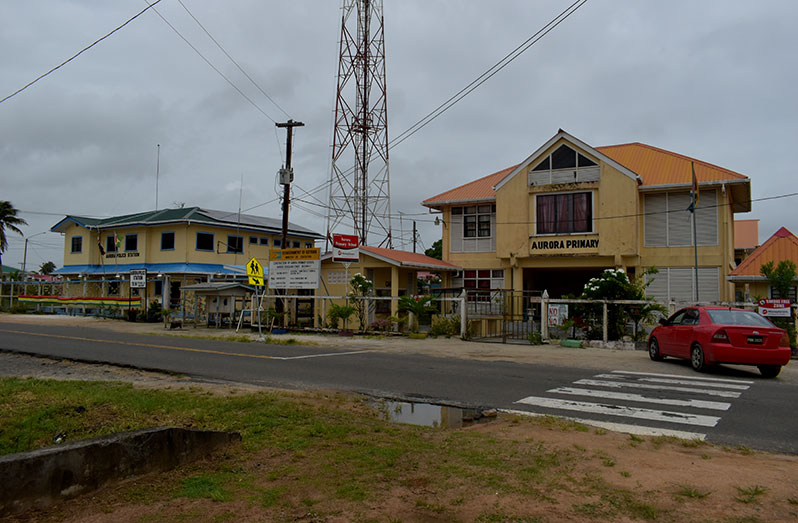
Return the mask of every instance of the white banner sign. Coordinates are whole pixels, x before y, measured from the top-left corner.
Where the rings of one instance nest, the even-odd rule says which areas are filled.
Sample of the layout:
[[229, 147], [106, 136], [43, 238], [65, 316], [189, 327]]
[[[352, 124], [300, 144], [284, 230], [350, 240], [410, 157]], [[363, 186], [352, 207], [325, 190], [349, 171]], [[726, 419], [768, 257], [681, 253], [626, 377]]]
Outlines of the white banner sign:
[[275, 289], [318, 289], [319, 285], [320, 265], [320, 260], [271, 260], [269, 267], [269, 278], [268, 283], [270, 288]]
[[568, 317], [568, 304], [549, 304], [548, 307], [548, 321], [549, 325], [563, 325], [563, 323]]

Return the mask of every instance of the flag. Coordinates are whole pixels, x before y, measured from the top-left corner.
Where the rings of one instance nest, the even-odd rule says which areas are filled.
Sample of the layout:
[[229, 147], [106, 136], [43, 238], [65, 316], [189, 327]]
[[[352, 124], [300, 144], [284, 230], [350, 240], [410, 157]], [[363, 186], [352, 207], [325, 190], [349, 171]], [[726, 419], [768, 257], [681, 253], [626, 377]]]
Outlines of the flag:
[[121, 247], [121, 241], [122, 243], [121, 237], [118, 233], [114, 233], [115, 239], [115, 243], [116, 251], [119, 251]]
[[699, 198], [699, 191], [698, 184], [695, 172], [694, 163], [691, 162], [692, 179], [691, 192], [691, 202], [687, 210], [691, 212], [695, 212], [698, 204]]
[[97, 244], [100, 254], [101, 257], [105, 255], [105, 251], [102, 245], [102, 239], [101, 235], [98, 235], [98, 239]]

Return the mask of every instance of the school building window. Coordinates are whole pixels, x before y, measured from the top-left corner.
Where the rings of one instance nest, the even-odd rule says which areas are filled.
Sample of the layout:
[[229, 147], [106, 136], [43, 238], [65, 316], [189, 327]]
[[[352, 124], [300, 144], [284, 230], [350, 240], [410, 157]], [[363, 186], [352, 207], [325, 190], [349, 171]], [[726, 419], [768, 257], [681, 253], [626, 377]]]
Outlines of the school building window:
[[71, 253], [81, 253], [82, 251], [82, 236], [74, 236], [71, 240]]
[[125, 238], [125, 251], [137, 251], [137, 234], [127, 234]]
[[161, 235], [161, 250], [174, 250], [175, 246], [175, 232], [163, 232]]
[[313, 248], [313, 242], [306, 242], [305, 244], [305, 248]]
[[250, 236], [249, 239], [249, 244], [257, 244], [258, 242], [258, 237], [256, 236]]
[[292, 247], [295, 248], [300, 248], [301, 244], [299, 241], [293, 241], [292, 243]]
[[496, 208], [495, 204], [485, 204], [470, 206], [456, 206], [451, 208], [450, 248], [451, 252], [488, 252], [495, 251], [495, 244], [496, 236], [495, 231], [496, 221], [495, 216]]
[[[664, 302], [670, 300], [681, 302], [695, 301], [695, 267], [657, 267], [658, 272], [648, 277], [650, 283], [646, 290], [646, 295], [658, 301]], [[720, 301], [720, 276], [719, 267], [698, 267], [698, 281], [699, 301]]]
[[544, 195], [537, 195], [536, 200], [536, 228], [537, 234], [552, 234], [585, 233], [592, 232], [592, 192], [583, 192], [581, 193], [571, 193]]
[[562, 145], [553, 152], [544, 158], [533, 168], [529, 170], [528, 179], [530, 186], [596, 181], [600, 180], [600, 167], [592, 160], [566, 145]]
[[115, 235], [111, 235], [106, 237], [106, 252], [109, 253], [115, 252], [117, 251], [116, 246], [116, 240]]
[[214, 234], [210, 233], [198, 232], [196, 235], [196, 250], [209, 251], [214, 251]]
[[266, 237], [261, 237], [259, 243], [264, 246], [268, 246], [269, 242], [269, 239]]
[[227, 253], [243, 253], [243, 236], [228, 235], [227, 240]]
[[484, 290], [495, 289], [504, 289], [504, 269], [476, 269], [474, 270], [466, 270], [456, 273], [453, 279], [453, 286], [468, 289], [480, 289]]
[[273, 246], [277, 247], [281, 247], [282, 245], [282, 240], [280, 239], [274, 239], [273, 242]]
[[[687, 246], [693, 245], [692, 213], [687, 210], [692, 200], [689, 192], [675, 192], [671, 193], [646, 194], [644, 200], [644, 246], [649, 247], [664, 247]], [[715, 190], [702, 190], [699, 195], [699, 203], [695, 212], [696, 228], [696, 240], [698, 245], [718, 245], [718, 210], [716, 194]]]

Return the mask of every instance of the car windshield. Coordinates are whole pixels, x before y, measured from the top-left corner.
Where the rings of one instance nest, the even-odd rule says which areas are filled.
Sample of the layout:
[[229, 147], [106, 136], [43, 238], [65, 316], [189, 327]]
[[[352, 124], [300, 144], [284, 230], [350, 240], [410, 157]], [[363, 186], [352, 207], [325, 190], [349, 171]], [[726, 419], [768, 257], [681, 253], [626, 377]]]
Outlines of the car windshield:
[[755, 326], [766, 327], [773, 327], [773, 324], [758, 314], [751, 311], [741, 310], [717, 309], [710, 309], [706, 311], [709, 315], [714, 324], [735, 325]]

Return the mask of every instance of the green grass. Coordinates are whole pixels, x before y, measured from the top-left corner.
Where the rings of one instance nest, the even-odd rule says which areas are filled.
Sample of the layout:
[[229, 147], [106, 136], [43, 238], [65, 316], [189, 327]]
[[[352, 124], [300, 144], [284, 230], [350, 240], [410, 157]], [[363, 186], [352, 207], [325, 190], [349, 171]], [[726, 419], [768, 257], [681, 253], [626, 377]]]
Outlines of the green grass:
[[675, 495], [680, 497], [692, 499], [703, 499], [707, 497], [711, 494], [711, 491], [706, 491], [687, 485], [681, 485], [675, 493]]
[[738, 494], [735, 498], [735, 500], [741, 503], [748, 504], [757, 503], [759, 497], [766, 493], [768, 489], [758, 485], [754, 485], [746, 488], [737, 487]]

